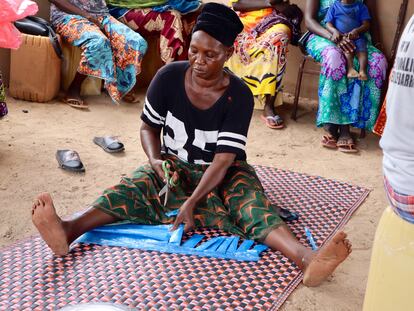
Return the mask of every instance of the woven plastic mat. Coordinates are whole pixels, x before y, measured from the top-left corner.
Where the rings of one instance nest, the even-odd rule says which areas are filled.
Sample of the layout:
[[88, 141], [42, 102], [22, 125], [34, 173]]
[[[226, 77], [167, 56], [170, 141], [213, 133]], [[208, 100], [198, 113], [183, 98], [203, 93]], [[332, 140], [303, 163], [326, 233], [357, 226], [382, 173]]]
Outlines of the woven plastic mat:
[[[296, 266], [278, 252], [266, 251], [259, 262], [244, 262], [231, 260], [163, 253], [118, 247], [109, 247], [93, 245], [77, 245], [70, 254], [63, 257], [54, 257], [43, 241], [38, 237], [33, 237], [0, 250], [0, 310], [56, 310], [65, 306], [89, 302], [110, 302], [141, 310], [277, 310], [302, 280], [302, 274]], [[288, 224], [292, 231], [303, 244], [307, 245], [304, 227], [308, 227], [312, 232], [317, 245], [320, 246], [345, 224], [369, 193], [367, 189], [345, 183], [314, 176], [260, 166], [254, 166], [271, 201], [279, 206], [299, 213], [299, 220]], [[224, 235], [225, 233], [207, 229], [199, 231], [210, 236]]]

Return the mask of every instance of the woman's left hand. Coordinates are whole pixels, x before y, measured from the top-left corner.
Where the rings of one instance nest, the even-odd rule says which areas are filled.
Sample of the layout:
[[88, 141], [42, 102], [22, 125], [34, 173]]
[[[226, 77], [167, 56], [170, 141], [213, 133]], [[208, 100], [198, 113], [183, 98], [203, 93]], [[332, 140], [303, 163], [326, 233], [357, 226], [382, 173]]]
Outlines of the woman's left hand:
[[183, 223], [185, 224], [184, 228], [184, 232], [188, 232], [194, 228], [194, 220], [193, 213], [195, 208], [195, 204], [191, 203], [189, 200], [185, 200], [187, 201], [181, 206], [178, 214], [176, 218], [172, 229], [173, 231], [177, 229], [179, 225]]
[[343, 36], [342, 39], [337, 45], [343, 52], [348, 53], [352, 53], [355, 51], [356, 47], [354, 43], [348, 38], [345, 36]]

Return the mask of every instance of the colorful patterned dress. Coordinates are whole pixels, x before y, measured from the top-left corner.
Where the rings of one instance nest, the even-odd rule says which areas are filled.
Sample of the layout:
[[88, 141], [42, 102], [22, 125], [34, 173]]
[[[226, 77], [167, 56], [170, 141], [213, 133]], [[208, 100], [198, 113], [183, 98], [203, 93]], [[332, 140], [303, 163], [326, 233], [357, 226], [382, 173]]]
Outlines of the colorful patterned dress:
[[[306, 45], [307, 52], [322, 66], [321, 70], [318, 93], [319, 99], [319, 106], [317, 116], [317, 126], [322, 126], [326, 123], [339, 124], [344, 125], [348, 124], [358, 128], [372, 130], [377, 119], [380, 104], [381, 88], [386, 77], [387, 62], [385, 56], [377, 49], [372, 44], [371, 39], [369, 34], [365, 34], [367, 40], [368, 58], [368, 81], [361, 81], [357, 79], [347, 79], [346, 74], [346, 60], [341, 50], [332, 42], [317, 35], [311, 35]], [[336, 0], [320, 0], [320, 6], [318, 14], [318, 19], [323, 26], [323, 21], [329, 8]], [[354, 67], [358, 70], [358, 63], [357, 58], [354, 58]]]
[[118, 103], [122, 97], [128, 93], [134, 86], [136, 82], [136, 77], [140, 71], [142, 58], [147, 49], [147, 43], [140, 35], [111, 16], [110, 16], [104, 0], [93, 1], [83, 0], [68, 0], [71, 4], [92, 15], [99, 20], [100, 26], [99, 27], [87, 19], [79, 15], [68, 14], [58, 9], [55, 5], [51, 4], [51, 21], [57, 32], [68, 42], [73, 45], [82, 49], [82, 53], [80, 63], [77, 71], [81, 74], [100, 78], [104, 80], [104, 85], [110, 96], [114, 102]]
[[261, 25], [272, 13], [274, 9], [263, 9], [262, 10], [240, 13], [238, 14], [244, 26], [242, 33], [236, 38], [235, 45], [235, 52], [231, 58], [227, 61], [226, 65], [234, 74], [242, 79], [249, 87], [255, 97], [260, 100], [255, 100], [255, 109], [264, 109], [264, 99], [265, 95], [276, 96], [275, 106], [282, 105], [282, 81], [286, 68], [288, 45], [291, 33], [290, 28], [286, 25], [281, 23], [271, 26], [263, 33], [259, 34], [253, 30]]
[[5, 117], [3, 116], [7, 115], [8, 111], [7, 107], [6, 102], [5, 90], [2, 78], [2, 75], [0, 71], [0, 118]]
[[165, 4], [157, 6], [152, 5], [153, 0], [147, 0], [147, 2], [140, 0], [139, 3], [146, 5], [142, 7], [136, 5], [138, 1], [134, 0], [107, 0], [108, 4], [121, 1], [127, 6], [125, 7], [109, 6], [109, 10], [112, 16], [146, 38], [150, 36], [159, 36], [159, 51], [161, 60], [166, 64], [178, 60], [186, 60], [188, 57], [188, 49], [191, 36], [191, 32], [198, 15], [198, 10], [202, 3], [198, 0], [172, 0], [164, 1]]

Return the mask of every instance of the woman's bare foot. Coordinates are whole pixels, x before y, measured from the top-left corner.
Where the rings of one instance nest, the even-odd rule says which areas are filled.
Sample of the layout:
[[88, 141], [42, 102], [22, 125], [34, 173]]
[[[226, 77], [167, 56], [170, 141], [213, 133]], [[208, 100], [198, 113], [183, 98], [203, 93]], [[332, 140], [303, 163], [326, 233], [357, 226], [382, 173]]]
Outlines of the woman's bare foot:
[[368, 80], [368, 77], [366, 72], [364, 71], [360, 71], [358, 77], [359, 80], [364, 81]]
[[351, 78], [349, 79], [355, 78], [359, 78], [359, 73], [353, 68], [352, 68], [348, 70], [347, 74], [347, 78]]
[[49, 193], [43, 193], [38, 196], [33, 205], [32, 210], [32, 221], [38, 230], [41, 235], [43, 239], [51, 249], [53, 253], [60, 256], [69, 253], [69, 245], [67, 240], [67, 236], [63, 226], [62, 221], [56, 213], [53, 203], [52, 199]]
[[338, 232], [332, 239], [309, 259], [305, 258], [305, 264], [303, 284], [310, 287], [318, 286], [330, 276], [339, 264], [345, 260], [352, 251], [352, 245], [346, 238], [346, 234], [343, 232]]

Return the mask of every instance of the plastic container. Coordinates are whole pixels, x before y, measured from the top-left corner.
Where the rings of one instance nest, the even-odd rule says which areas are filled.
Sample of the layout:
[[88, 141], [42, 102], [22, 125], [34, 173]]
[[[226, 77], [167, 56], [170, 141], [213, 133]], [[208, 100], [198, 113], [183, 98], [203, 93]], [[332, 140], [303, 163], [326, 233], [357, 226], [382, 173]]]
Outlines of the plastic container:
[[10, 77], [9, 90], [10, 95], [15, 98], [25, 100], [39, 102], [46, 102], [52, 99], [58, 94], [60, 87], [61, 61], [56, 54], [50, 41], [49, 37], [35, 36], [22, 34], [22, 43], [19, 49], [11, 51]]

